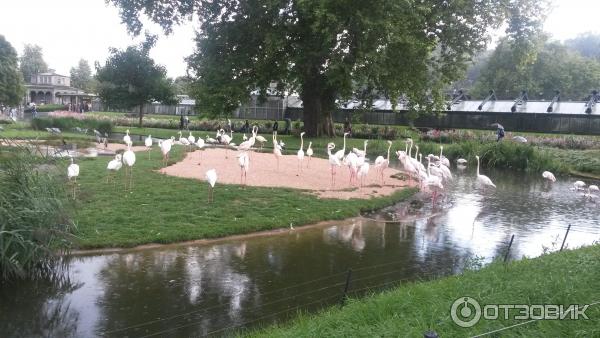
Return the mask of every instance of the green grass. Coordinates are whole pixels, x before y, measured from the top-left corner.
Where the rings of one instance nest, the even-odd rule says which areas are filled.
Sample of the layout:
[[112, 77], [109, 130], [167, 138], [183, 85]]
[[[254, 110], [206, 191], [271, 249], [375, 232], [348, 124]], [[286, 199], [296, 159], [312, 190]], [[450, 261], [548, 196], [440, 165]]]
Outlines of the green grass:
[[[291, 189], [247, 187], [216, 184], [213, 204], [207, 204], [207, 184], [201, 181], [167, 176], [155, 172], [161, 163], [159, 150], [155, 150], [150, 161], [144, 152], [138, 153], [134, 171], [134, 187], [132, 193], [124, 191], [123, 169], [119, 174], [115, 184], [106, 184], [106, 165], [109, 158], [99, 158], [80, 161], [80, 191], [75, 206], [77, 211], [74, 217], [78, 227], [79, 247], [84, 248], [115, 247], [128, 247], [148, 243], [167, 243], [206, 238], [213, 238], [279, 228], [287, 228], [291, 222], [295, 226], [313, 223], [323, 220], [341, 219], [355, 216], [361, 211], [377, 209], [411, 196], [415, 191], [411, 189], [400, 191], [391, 196], [366, 200], [351, 200], [323, 199]], [[171, 163], [182, 158], [184, 148], [175, 146], [171, 156]]]
[[[460, 275], [427, 282], [408, 284], [386, 292], [357, 300], [350, 300], [348, 305], [342, 308], [333, 307], [314, 315], [301, 314], [289, 323], [246, 334], [252, 337], [421, 337], [425, 331], [434, 330], [442, 337], [469, 337], [516, 324], [525, 321], [505, 320], [501, 314], [500, 320], [481, 320], [472, 328], [462, 328], [453, 323], [450, 316], [450, 310], [453, 302], [460, 297], [469, 296], [475, 299], [481, 304], [587, 304], [600, 301], [600, 289], [597, 284], [600, 279], [600, 245], [546, 255], [533, 259], [524, 259], [507, 265], [497, 262], [477, 271], [470, 271]], [[600, 337], [600, 304], [589, 307], [586, 313], [590, 320], [542, 320], [516, 327], [488, 337]]]

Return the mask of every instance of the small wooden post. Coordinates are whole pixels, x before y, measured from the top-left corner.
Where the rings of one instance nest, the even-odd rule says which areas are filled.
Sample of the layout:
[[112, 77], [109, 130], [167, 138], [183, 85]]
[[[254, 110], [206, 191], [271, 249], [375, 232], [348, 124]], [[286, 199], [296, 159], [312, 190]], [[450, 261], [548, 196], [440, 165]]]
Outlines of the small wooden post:
[[340, 306], [342, 306], [344, 305], [347, 298], [347, 291], [348, 291], [352, 273], [352, 269], [349, 269], [347, 273], [345, 285], [341, 302]]
[[512, 244], [513, 244], [514, 238], [515, 235], [513, 234], [510, 241], [504, 258], [504, 262], [506, 262], [508, 258]]
[[571, 224], [569, 224], [563, 240], [560, 250], [561, 251], [563, 250], [565, 243], [571, 227]]

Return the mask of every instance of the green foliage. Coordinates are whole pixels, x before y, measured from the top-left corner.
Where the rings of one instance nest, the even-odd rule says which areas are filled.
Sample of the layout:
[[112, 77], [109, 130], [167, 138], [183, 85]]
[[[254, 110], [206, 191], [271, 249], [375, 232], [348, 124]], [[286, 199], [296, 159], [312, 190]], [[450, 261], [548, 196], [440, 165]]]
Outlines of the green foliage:
[[71, 84], [72, 87], [78, 88], [88, 92], [92, 89], [93, 84], [93, 80], [89, 63], [85, 60], [81, 59], [76, 67], [72, 67], [70, 70]]
[[23, 78], [27, 84], [31, 81], [31, 76], [44, 72], [48, 72], [48, 66], [43, 58], [42, 48], [39, 45], [25, 44], [24, 49], [19, 61], [20, 65], [20, 69], [23, 75]]
[[[96, 77], [99, 82], [98, 95], [109, 106], [128, 109], [154, 101], [159, 101], [165, 104], [171, 104], [176, 102], [172, 86], [166, 75], [166, 69], [162, 66], [155, 64], [154, 60], [149, 57], [149, 52], [157, 38], [148, 36], [145, 42], [138, 46], [130, 46], [124, 50], [110, 49], [111, 53], [104, 66], [96, 65]], [[141, 125], [143, 116], [140, 108], [139, 117], [139, 124]]]
[[[57, 111], [66, 110], [69, 108], [65, 105], [61, 104], [45, 104], [43, 105], [37, 105], [36, 107], [36, 111], [39, 112], [50, 112]], [[25, 112], [30, 113], [30, 111], [31, 113], [33, 108], [29, 108], [25, 109]]]
[[574, 38], [565, 41], [565, 45], [585, 57], [595, 59], [600, 61], [600, 34], [588, 33], [584, 33]]
[[[483, 306], [489, 304], [561, 304], [566, 306], [574, 304], [592, 304], [600, 298], [600, 293], [596, 287], [600, 274], [600, 246], [595, 246], [546, 255], [533, 259], [526, 259], [506, 264], [497, 261], [479, 270], [465, 272], [459, 275], [426, 282], [407, 283], [391, 290], [380, 293], [375, 293], [363, 299], [351, 299], [345, 307], [331, 307], [313, 315], [302, 313], [292, 321], [245, 334], [253, 337], [422, 337], [424, 332], [435, 330], [442, 337], [466, 337], [479, 336], [486, 332], [503, 329], [515, 324], [522, 324], [526, 321], [506, 320], [502, 314], [495, 320], [482, 319], [472, 328], [464, 328], [455, 324], [450, 317], [450, 310], [454, 301], [462, 297], [469, 296], [475, 299]], [[590, 305], [586, 312], [590, 320], [542, 320], [511, 328], [489, 337], [595, 337], [600, 335], [600, 327], [597, 319], [600, 315], [600, 305]], [[511, 318], [518, 312], [511, 311]]]
[[88, 118], [82, 119], [78, 119], [70, 117], [46, 117], [42, 118], [34, 118], [31, 122], [31, 127], [35, 130], [44, 130], [47, 128], [58, 128], [62, 131], [69, 131], [76, 127], [92, 130], [95, 129], [102, 133], [111, 133], [112, 131], [113, 125], [111, 121], [103, 119], [94, 119]]
[[[66, 195], [64, 189], [64, 168], [48, 159], [33, 155], [26, 148], [11, 148], [0, 153], [0, 280], [41, 276], [52, 273], [57, 267], [60, 260], [60, 255], [70, 248], [70, 234], [72, 226], [67, 213], [68, 209], [65, 204]], [[10, 142], [4, 138], [2, 142]]]
[[263, 97], [269, 88], [275, 92], [295, 91], [300, 93], [304, 106], [304, 125], [308, 136], [315, 136], [320, 133], [332, 134], [331, 111], [336, 108], [336, 99], [355, 96], [369, 98], [373, 92], [388, 97], [394, 102], [402, 95], [409, 99], [413, 109], [418, 105], [422, 111], [430, 111], [441, 104], [444, 98], [441, 92], [444, 86], [457, 79], [464, 69], [464, 62], [486, 46], [489, 29], [497, 27], [510, 16], [518, 16], [520, 20], [512, 20], [510, 27], [516, 30], [514, 39], [528, 36], [526, 32], [539, 23], [540, 11], [529, 11], [538, 1], [531, 0], [451, 1], [428, 0], [422, 1], [362, 1], [358, 0], [280, 1], [259, 0], [247, 2], [196, 0], [169, 1], [161, 0], [134, 2], [123, 0], [109, 0], [121, 9], [121, 15], [131, 31], [139, 34], [142, 24], [138, 16], [142, 13], [168, 30], [194, 13], [201, 20], [196, 43], [196, 52], [188, 58], [188, 65], [198, 78], [193, 85], [193, 94], [202, 104], [202, 109], [214, 115], [226, 114], [237, 108], [240, 103], [248, 100], [250, 91], [257, 89]]
[[173, 84], [174, 90], [177, 95], [190, 95], [191, 93], [191, 85], [193, 81], [192, 77], [186, 76], [179, 76], [173, 80]]
[[23, 80], [21, 74], [18, 69], [17, 54], [15, 50], [10, 43], [6, 40], [4, 36], [0, 34], [0, 105], [16, 106], [20, 101], [24, 92]]
[[548, 42], [543, 38], [542, 44], [535, 60], [519, 69], [513, 54], [515, 50], [508, 41], [504, 40], [500, 42], [496, 49], [484, 65], [479, 78], [473, 90], [474, 97], [486, 97], [489, 89], [495, 89], [498, 99], [514, 99], [523, 89], [528, 91], [530, 99], [539, 97], [544, 98], [554, 97], [554, 90], [560, 90], [562, 100], [581, 100], [600, 84], [600, 60], [595, 60], [583, 57], [576, 52], [570, 50], [562, 44], [555, 42]]

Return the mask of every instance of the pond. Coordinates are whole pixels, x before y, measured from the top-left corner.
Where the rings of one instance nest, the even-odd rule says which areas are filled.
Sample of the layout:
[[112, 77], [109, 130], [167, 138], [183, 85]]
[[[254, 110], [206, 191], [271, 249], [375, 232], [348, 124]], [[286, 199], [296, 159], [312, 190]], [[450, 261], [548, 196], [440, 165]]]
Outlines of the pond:
[[232, 329], [249, 329], [292, 318], [299, 310], [312, 311], [341, 302], [348, 269], [352, 269], [348, 295], [355, 296], [391, 287], [407, 281], [422, 280], [458, 273], [467, 266], [504, 256], [511, 236], [516, 235], [509, 255], [511, 259], [539, 255], [546, 250], [559, 250], [568, 224], [573, 225], [566, 242], [569, 248], [591, 244], [600, 238], [599, 205], [570, 190], [574, 178], [561, 178], [552, 186], [537, 176], [529, 176], [502, 171], [486, 171], [499, 188], [495, 191], [481, 191], [474, 188], [474, 172], [472, 167], [464, 172], [455, 171], [455, 179], [442, 205], [433, 209], [424, 195], [424, 203], [403, 203], [360, 217], [265, 235], [250, 236], [201, 244], [164, 246], [159, 248], [72, 257], [68, 271], [61, 279], [52, 283], [40, 282], [3, 286], [0, 295], [0, 331], [5, 336], [84, 336], [173, 337], [230, 334]]

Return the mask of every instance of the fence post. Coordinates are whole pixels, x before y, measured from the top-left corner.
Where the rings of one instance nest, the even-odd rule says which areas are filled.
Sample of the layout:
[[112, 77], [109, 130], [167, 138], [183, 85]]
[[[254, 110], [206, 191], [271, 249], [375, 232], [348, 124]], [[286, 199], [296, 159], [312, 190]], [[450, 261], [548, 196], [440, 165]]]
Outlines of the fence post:
[[342, 306], [344, 305], [347, 298], [347, 291], [348, 291], [352, 273], [352, 269], [349, 269], [347, 273], [345, 285], [341, 302], [340, 306]]
[[563, 250], [565, 243], [571, 227], [571, 224], [569, 224], [563, 240], [560, 250], [561, 251]]
[[512, 244], [513, 244], [514, 236], [515, 236], [514, 233], [511, 237], [511, 239], [508, 246], [504, 259], [504, 262], [506, 262], [508, 258]]

